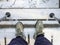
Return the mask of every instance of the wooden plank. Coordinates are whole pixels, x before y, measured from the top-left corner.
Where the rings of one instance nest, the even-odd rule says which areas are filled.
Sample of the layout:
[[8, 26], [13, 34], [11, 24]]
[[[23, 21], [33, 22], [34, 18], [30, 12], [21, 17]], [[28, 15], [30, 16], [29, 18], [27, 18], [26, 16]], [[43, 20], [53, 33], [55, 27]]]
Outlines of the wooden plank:
[[4, 19], [0, 21], [38, 21], [36, 20], [44, 21], [48, 21], [46, 20], [51, 21], [55, 21], [55, 19]]
[[[44, 24], [44, 28], [53, 28], [60, 27], [60, 24]], [[0, 24], [0, 28], [15, 28], [16, 25], [8, 24]], [[35, 28], [35, 24], [24, 24], [24, 28]]]
[[58, 8], [25, 8], [17, 7], [13, 7], [11, 8], [0, 8], [1, 9], [60, 9]]

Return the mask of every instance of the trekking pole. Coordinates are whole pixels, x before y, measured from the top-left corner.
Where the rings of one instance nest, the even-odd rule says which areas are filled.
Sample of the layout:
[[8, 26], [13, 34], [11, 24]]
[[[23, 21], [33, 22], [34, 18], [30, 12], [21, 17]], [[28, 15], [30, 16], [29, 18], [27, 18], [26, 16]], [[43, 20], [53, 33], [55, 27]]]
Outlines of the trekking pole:
[[52, 45], [53, 45], [53, 34], [51, 37], [51, 41]]
[[30, 44], [30, 35], [28, 33], [28, 45]]
[[6, 37], [4, 37], [4, 41], [5, 43], [4, 44], [6, 45]]

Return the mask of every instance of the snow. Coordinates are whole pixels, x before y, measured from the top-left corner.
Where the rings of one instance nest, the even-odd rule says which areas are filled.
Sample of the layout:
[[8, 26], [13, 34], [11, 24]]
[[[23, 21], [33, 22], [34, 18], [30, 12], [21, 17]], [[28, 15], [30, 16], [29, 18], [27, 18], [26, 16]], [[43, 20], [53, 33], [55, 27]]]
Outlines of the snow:
[[[23, 7], [28, 8], [32, 6], [33, 8], [33, 5], [31, 4], [36, 3], [35, 6], [42, 8], [47, 8], [45, 9], [0, 9], [0, 15], [0, 19], [4, 17], [6, 12], [10, 12], [11, 13], [11, 17], [8, 19], [46, 19], [50, 18], [49, 15], [50, 13], [54, 13], [56, 17], [60, 19], [60, 9], [48, 9], [51, 8], [58, 8], [59, 7], [59, 3], [58, 0], [50, 0], [49, 2], [45, 3], [42, 2], [42, 0], [40, 0], [40, 3], [39, 0], [37, 2], [36, 0], [32, 1], [33, 2], [29, 4], [28, 1], [28, 0], [17, 0], [19, 1], [16, 0], [15, 4], [11, 7], [21, 7], [22, 8]], [[60, 33], [60, 28], [44, 28], [44, 30], [43, 30], [45, 34], [45, 37], [51, 41], [51, 36], [53, 36], [53, 45], [60, 45], [60, 35], [59, 37]], [[16, 37], [15, 34], [16, 33], [15, 28], [0, 28], [0, 45], [4, 45], [4, 37], [8, 38], [7, 39], [7, 45], [11, 40], [11, 39]], [[26, 42], [27, 40], [27, 35], [30, 34], [30, 45], [33, 45], [35, 40], [34, 41], [33, 37], [35, 30], [35, 28], [24, 28], [24, 33], [26, 37]], [[11, 2], [0, 2], [0, 8], [2, 7], [3, 8], [10, 8], [8, 7], [12, 8], [10, 7], [14, 2], [14, 0], [8, 0]], [[11, 24], [15, 25], [18, 21], [1, 21], [0, 24]], [[43, 24], [58, 24], [58, 22], [56, 21], [50, 21], [46, 20], [48, 21], [43, 21]], [[35, 21], [20, 21], [24, 24], [34, 24], [37, 22]], [[30, 1], [32, 0], [29, 0]], [[36, 1], [36, 2], [35, 3], [35, 1]], [[53, 2], [54, 2], [54, 3], [53, 4]]]

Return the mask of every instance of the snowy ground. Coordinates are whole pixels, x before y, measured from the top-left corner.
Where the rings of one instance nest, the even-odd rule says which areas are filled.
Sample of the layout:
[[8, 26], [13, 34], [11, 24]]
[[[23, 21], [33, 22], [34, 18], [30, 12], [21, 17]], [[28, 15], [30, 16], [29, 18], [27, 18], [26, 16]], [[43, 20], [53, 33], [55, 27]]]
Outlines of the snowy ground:
[[[54, 13], [56, 17], [58, 17], [60, 19], [60, 9], [49, 9], [49, 8], [58, 8], [59, 7], [59, 1], [58, 0], [51, 0], [45, 3], [43, 3], [43, 1], [42, 0], [34, 0], [30, 4], [29, 1], [31, 1], [31, 0], [18, 0], [18, 1], [16, 0], [15, 4], [13, 4], [15, 0], [9, 0], [8, 2], [6, 1], [6, 2], [0, 2], [0, 8], [12, 8], [12, 7], [20, 7], [20, 8], [23, 8], [24, 7], [24, 8], [30, 8], [31, 6], [34, 7], [34, 5], [33, 4], [35, 4], [36, 7], [38, 7], [38, 8], [46, 8], [46, 9], [10, 9], [8, 10], [8, 9], [0, 9], [0, 20], [3, 17], [4, 17], [6, 12], [10, 12], [11, 13], [11, 16], [10, 19], [41, 19], [42, 18], [42, 19], [44, 18], [44, 19], [48, 19], [49, 18], [49, 15], [50, 13]], [[53, 36], [53, 45], [60, 45], [60, 36], [59, 36], [60, 35], [60, 28], [44, 28], [43, 32], [44, 31], [45, 35], [46, 38], [48, 38], [51, 41], [51, 36]], [[7, 44], [11, 41], [12, 38], [15, 38], [15, 28], [0, 28], [0, 45], [4, 45], [5, 43], [4, 43], [4, 37], [6, 37], [7, 38]], [[30, 34], [30, 45], [33, 45], [34, 43], [33, 35], [35, 31], [35, 28], [24, 28], [24, 32], [27, 40], [27, 35]], [[13, 21], [11, 22], [9, 21], [9, 22], [8, 21], [5, 22], [5, 21], [0, 22], [0, 24], [6, 24], [7, 23], [7, 24], [16, 24], [16, 22], [13, 22]], [[48, 23], [48, 24], [51, 23], [51, 24], [58, 24], [59, 23], [54, 21], [54, 22], [45, 22], [45, 23]], [[28, 23], [30, 24], [31, 23], [31, 24], [34, 24], [34, 22], [27, 22]], [[12, 6], [12, 5], [14, 5]], [[54, 2], [54, 3], [53, 2]], [[36, 4], [35, 3], [36, 3]], [[10, 23], [9, 23], [10, 22]], [[24, 23], [24, 22], [23, 22]], [[25, 23], [26, 23], [26, 22]]]
[[[59, 6], [59, 0], [8, 0], [8, 3], [6, 0], [4, 1], [0, 1], [0, 7], [3, 8], [10, 8], [14, 7], [27, 8], [58, 8]], [[53, 2], [54, 2], [54, 3], [53, 4]]]
[[[45, 37], [48, 38], [51, 42], [51, 37], [53, 34], [53, 45], [59, 45], [60, 43], [60, 35], [59, 37], [60, 33], [60, 28], [46, 28], [44, 29]], [[15, 29], [8, 28], [10, 29], [0, 29], [0, 45], [4, 45], [4, 37], [8, 38], [7, 39], [7, 45], [9, 43], [11, 39], [15, 37]], [[24, 30], [26, 30], [24, 32], [26, 36], [26, 38], [29, 33], [30, 35], [30, 39], [31, 37], [30, 41], [30, 45], [33, 45], [34, 43], [33, 35], [35, 30], [34, 28], [27, 28], [29, 29], [25, 28]]]
[[[59, 14], [60, 15], [60, 9], [33, 9], [33, 10], [32, 9], [13, 9], [13, 10], [11, 9], [9, 10], [6, 9], [4, 10], [2, 9], [0, 10], [0, 20], [2, 17], [5, 17], [3, 15], [5, 15], [6, 12], [11, 12], [11, 16], [10, 19], [17, 19], [18, 18], [18, 19], [24, 19], [25, 18], [26, 19], [27, 18], [27, 19], [35, 19], [35, 18], [40, 18], [41, 19], [42, 18], [43, 19], [43, 17], [46, 19], [49, 18], [49, 15], [50, 13], [54, 12], [56, 17], [60, 18]], [[59, 36], [60, 35], [60, 28], [44, 28], [45, 37], [48, 38], [51, 41], [51, 36], [53, 35], [53, 45], [59, 45], [60, 44], [60, 36]], [[4, 37], [6, 37], [7, 38], [7, 44], [11, 41], [11, 39], [15, 37], [15, 28], [0, 28], [0, 45], [4, 45]], [[33, 45], [34, 43], [33, 35], [35, 31], [35, 28], [26, 28], [24, 29], [24, 32], [26, 36], [26, 39], [28, 34], [30, 34], [30, 45]], [[15, 22], [15, 21], [13, 21], [11, 22], [11, 21], [1, 21], [0, 24], [3, 24], [4, 25], [4, 24], [16, 24], [18, 21]], [[45, 22], [43, 22], [44, 24], [58, 24], [58, 22], [57, 21], [45, 21]], [[23, 24], [27, 23], [26, 24], [35, 24], [36, 23], [36, 21], [35, 22], [32, 21], [32, 22], [30, 21], [29, 22], [27, 21], [25, 22], [25, 21], [22, 21]], [[43, 16], [42, 15], [43, 15]]]

